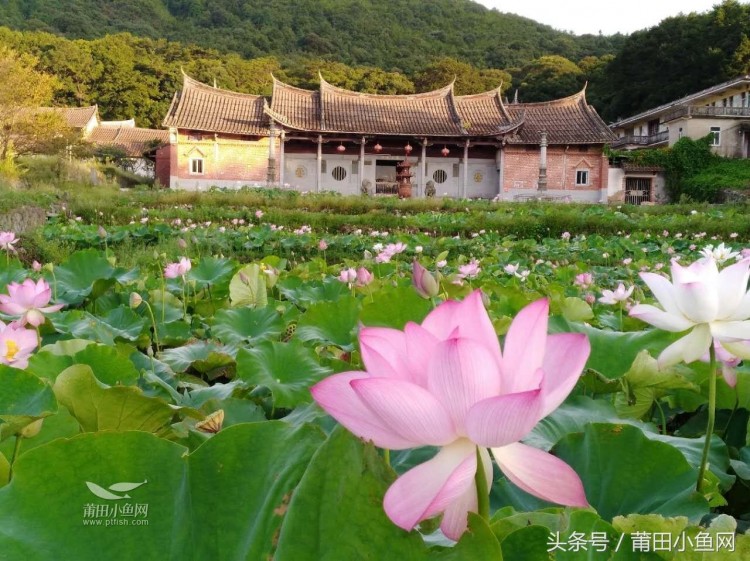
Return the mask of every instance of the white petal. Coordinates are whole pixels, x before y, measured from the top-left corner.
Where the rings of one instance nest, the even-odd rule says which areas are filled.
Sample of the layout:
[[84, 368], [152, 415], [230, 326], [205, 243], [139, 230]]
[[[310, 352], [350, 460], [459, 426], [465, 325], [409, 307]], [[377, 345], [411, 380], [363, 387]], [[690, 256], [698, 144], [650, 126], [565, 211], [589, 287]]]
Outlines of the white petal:
[[651, 305], [641, 304], [635, 306], [630, 310], [629, 315], [635, 317], [660, 329], [672, 332], [682, 332], [692, 327], [696, 324], [683, 316], [679, 311], [676, 313], [670, 313], [659, 309]]
[[664, 368], [678, 363], [682, 361], [689, 363], [699, 359], [708, 351], [712, 341], [710, 330], [707, 324], [699, 324], [691, 332], [666, 348], [660, 355], [658, 359], [659, 368]]
[[721, 296], [717, 318], [723, 318], [728, 317], [734, 313], [740, 304], [747, 291], [748, 278], [750, 277], [750, 260], [745, 259], [735, 264], [725, 268], [719, 273], [718, 282], [718, 291]]
[[746, 340], [750, 339], [750, 320], [745, 321], [719, 321], [710, 323], [711, 334], [720, 341], [730, 341]]

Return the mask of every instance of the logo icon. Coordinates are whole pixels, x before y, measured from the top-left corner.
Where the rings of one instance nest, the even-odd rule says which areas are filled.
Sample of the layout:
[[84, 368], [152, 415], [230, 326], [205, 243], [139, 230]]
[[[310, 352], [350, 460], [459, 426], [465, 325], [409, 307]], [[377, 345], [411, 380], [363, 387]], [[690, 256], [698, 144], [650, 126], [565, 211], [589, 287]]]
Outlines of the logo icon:
[[[149, 481], [145, 480], [142, 482], [135, 483], [127, 482], [115, 483], [106, 489], [101, 486], [89, 481], [85, 482], [89, 490], [96, 496], [102, 499], [109, 500], [119, 500], [132, 498], [127, 493], [140, 487]], [[119, 495], [111, 491], [119, 493], [126, 493], [123, 495]]]

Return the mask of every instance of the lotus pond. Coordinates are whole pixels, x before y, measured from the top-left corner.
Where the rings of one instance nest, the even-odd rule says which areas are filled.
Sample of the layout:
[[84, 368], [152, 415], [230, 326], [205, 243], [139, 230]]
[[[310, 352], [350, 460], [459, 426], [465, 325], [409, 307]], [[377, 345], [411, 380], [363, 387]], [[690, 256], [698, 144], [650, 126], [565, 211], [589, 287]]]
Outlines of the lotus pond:
[[[284, 214], [269, 201], [264, 206], [218, 211], [211, 219], [185, 208], [131, 208], [125, 213], [62, 213], [40, 229], [21, 235], [0, 234], [0, 531], [0, 559], [5, 560], [355, 560], [703, 560], [750, 559], [750, 369], [741, 360], [749, 357], [748, 233], [728, 230], [739, 215], [729, 208], [649, 216], [646, 228], [624, 210], [565, 206], [611, 221], [611, 228], [561, 231], [548, 226], [514, 234], [493, 226], [494, 212], [484, 206], [407, 220], [389, 208], [376, 229], [362, 220], [326, 228], [301, 206]], [[529, 225], [528, 207], [519, 207], [519, 223]], [[514, 212], [502, 209], [503, 220], [512, 223]]]

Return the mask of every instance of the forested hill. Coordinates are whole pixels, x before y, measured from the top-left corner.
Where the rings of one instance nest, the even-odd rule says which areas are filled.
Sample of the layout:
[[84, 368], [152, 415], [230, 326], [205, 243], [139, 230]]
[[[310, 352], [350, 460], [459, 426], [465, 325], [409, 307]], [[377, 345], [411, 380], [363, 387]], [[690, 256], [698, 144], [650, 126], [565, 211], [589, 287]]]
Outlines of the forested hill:
[[366, 65], [413, 74], [437, 56], [457, 58], [478, 67], [505, 69], [520, 66], [543, 55], [559, 55], [576, 61], [590, 55], [598, 57], [616, 52], [624, 36], [575, 36], [518, 16], [490, 10], [470, 0], [259, 0], [63, 0], [5, 0], [0, 3], [0, 24], [19, 30], [45, 31], [73, 38], [91, 39], [118, 32], [153, 38], [162, 38], [237, 53], [247, 58], [272, 55], [283, 59], [292, 55], [328, 58], [351, 65]]

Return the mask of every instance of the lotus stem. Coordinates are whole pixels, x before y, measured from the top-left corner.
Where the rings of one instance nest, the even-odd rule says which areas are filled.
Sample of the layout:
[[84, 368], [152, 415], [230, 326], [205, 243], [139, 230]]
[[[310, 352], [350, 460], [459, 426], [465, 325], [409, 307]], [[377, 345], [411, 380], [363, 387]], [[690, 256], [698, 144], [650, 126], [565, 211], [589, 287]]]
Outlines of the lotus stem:
[[476, 452], [477, 468], [475, 474], [475, 483], [477, 491], [478, 507], [478, 514], [485, 520], [489, 521], [490, 515], [489, 495], [487, 491], [488, 487], [487, 480], [483, 465], [480, 448], [476, 447]]
[[717, 372], [716, 357], [713, 339], [709, 349], [710, 360], [709, 365], [709, 385], [708, 408], [708, 417], [705, 440], [698, 476], [696, 490], [702, 494], [704, 478], [707, 466], [712, 434], [714, 429], [715, 420], [716, 398]]
[[13, 475], [13, 471], [16, 459], [20, 450], [20, 446], [22, 439], [20, 434], [15, 434], [15, 443], [11, 459], [9, 469], [8, 480], [9, 484], [12, 479]]
[[152, 308], [149, 303], [144, 300], [143, 304], [144, 303], [148, 311], [152, 324], [154, 335], [154, 341], [156, 348], [157, 352], [160, 352], [160, 348], [156, 322], [154, 314]]

